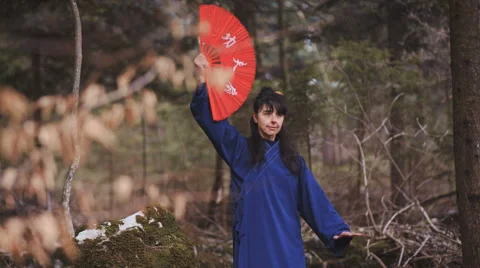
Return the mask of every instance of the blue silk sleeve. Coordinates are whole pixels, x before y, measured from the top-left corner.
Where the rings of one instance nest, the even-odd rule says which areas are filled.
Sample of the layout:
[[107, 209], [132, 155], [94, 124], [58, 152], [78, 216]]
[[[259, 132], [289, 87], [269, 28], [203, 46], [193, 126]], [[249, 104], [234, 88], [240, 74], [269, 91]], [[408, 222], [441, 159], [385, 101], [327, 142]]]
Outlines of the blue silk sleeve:
[[207, 84], [203, 83], [196, 89], [191, 102], [190, 109], [194, 118], [212, 143], [214, 147], [227, 164], [232, 168], [235, 164], [237, 159], [240, 155], [246, 144], [246, 140], [226, 119], [219, 121], [214, 121], [212, 116], [206, 85]]
[[343, 231], [350, 231], [349, 227], [342, 219], [326, 196], [321, 187], [306, 164], [303, 158], [301, 158], [301, 172], [299, 178], [299, 200], [298, 205], [299, 212], [302, 217], [317, 235], [322, 242], [338, 257], [342, 256], [346, 246], [351, 242], [352, 238], [348, 237], [344, 237], [337, 240], [332, 239], [334, 236], [339, 234]]

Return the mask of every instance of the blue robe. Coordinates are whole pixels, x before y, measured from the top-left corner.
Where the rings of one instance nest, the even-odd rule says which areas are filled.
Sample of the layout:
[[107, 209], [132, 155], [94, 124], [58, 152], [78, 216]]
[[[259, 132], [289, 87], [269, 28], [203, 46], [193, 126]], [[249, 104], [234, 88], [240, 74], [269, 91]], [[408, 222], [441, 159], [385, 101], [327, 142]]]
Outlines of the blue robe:
[[325, 245], [337, 256], [341, 256], [345, 247], [350, 243], [351, 238], [347, 237], [336, 240], [332, 238], [343, 231], [350, 231], [349, 227], [342, 219], [329, 201], [301, 156], [301, 174], [297, 176], [288, 170], [280, 158], [279, 142], [265, 141], [267, 149], [264, 162], [253, 166], [250, 161], [250, 156], [246, 138], [241, 135], [227, 120], [215, 122], [212, 117], [206, 87], [204, 83], [194, 92], [190, 108], [195, 120], [206, 134], [214, 147], [231, 169], [232, 177], [230, 188], [234, 206], [233, 224], [232, 228], [234, 260], [233, 267], [237, 268], [289, 268], [306, 266], [301, 230], [300, 216], [304, 219]]

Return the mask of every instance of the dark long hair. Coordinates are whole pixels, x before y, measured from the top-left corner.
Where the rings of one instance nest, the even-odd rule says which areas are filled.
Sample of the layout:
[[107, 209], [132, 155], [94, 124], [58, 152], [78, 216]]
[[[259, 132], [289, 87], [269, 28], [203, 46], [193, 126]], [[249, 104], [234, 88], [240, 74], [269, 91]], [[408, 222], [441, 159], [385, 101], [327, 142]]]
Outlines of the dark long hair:
[[[270, 112], [276, 110], [278, 114], [285, 116], [287, 115], [287, 108], [284, 96], [276, 92], [271, 87], [263, 87], [255, 100], [253, 107], [253, 112], [257, 115], [263, 106], [266, 106]], [[279, 142], [281, 158], [286, 167], [293, 173], [297, 175], [299, 174], [300, 166], [298, 154], [290, 140], [285, 123], [284, 123], [276, 137]], [[258, 125], [254, 122], [253, 117], [250, 120], [251, 135], [248, 139], [249, 150], [253, 164], [262, 163], [265, 159], [265, 143], [259, 132]]]

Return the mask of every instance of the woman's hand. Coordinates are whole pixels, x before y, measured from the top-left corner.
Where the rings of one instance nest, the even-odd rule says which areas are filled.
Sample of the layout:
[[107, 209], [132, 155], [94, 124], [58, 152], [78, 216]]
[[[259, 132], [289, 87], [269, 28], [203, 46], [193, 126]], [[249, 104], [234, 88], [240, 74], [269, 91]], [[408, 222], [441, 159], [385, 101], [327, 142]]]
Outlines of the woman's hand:
[[205, 82], [205, 74], [204, 72], [206, 67], [208, 67], [208, 63], [207, 60], [203, 54], [200, 54], [195, 57], [194, 62], [196, 66], [195, 74], [196, 80], [197, 78], [197, 83], [201, 83]]
[[338, 235], [334, 236], [335, 241], [336, 240], [339, 239], [343, 237], [355, 237], [360, 236], [364, 237], [368, 235], [366, 235], [361, 233], [347, 232], [343, 232]]

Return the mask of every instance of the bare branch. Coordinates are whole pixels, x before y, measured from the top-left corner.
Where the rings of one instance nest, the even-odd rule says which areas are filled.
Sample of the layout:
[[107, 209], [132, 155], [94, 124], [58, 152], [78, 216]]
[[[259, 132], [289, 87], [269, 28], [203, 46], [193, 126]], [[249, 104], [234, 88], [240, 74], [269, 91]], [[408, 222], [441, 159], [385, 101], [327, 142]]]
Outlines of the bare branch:
[[102, 101], [100, 101], [94, 105], [84, 108], [91, 110], [97, 109], [127, 97], [143, 89], [147, 85], [153, 81], [157, 76], [158, 72], [154, 64], [145, 74], [135, 80], [131, 83], [128, 91], [116, 90], [111, 92], [107, 94], [106, 98], [102, 98]]
[[361, 158], [362, 175], [364, 180], [365, 192], [365, 198], [367, 209], [366, 215], [369, 216], [371, 221], [374, 226], [375, 230], [376, 229], [378, 228], [375, 222], [370, 206], [368, 181], [367, 176], [366, 167], [365, 156], [363, 150], [362, 145], [359, 139], [356, 134], [352, 132], [353, 137], [354, 135], [355, 141], [356, 141], [360, 152]]
[[415, 203], [410, 203], [410, 204], [406, 206], [400, 210], [395, 213], [390, 219], [384, 227], [382, 233], [384, 233], [385, 234], [388, 227], [391, 223], [395, 217], [407, 210], [415, 205]]
[[67, 227], [69, 233], [73, 238], [74, 234], [73, 224], [70, 211], [70, 200], [73, 177], [80, 164], [80, 152], [78, 134], [78, 120], [77, 115], [79, 103], [79, 89], [81, 72], [82, 56], [82, 35], [80, 15], [77, 4], [75, 0], [70, 0], [70, 3], [75, 21], [75, 71], [73, 87], [74, 106], [72, 112], [75, 121], [72, 133], [73, 135], [75, 156], [69, 169], [64, 185], [62, 200], [62, 205], [65, 211]]
[[403, 266], [404, 267], [406, 267], [409, 261], [413, 259], [421, 250], [425, 245], [427, 242], [431, 237], [429, 234], [427, 237], [422, 243], [415, 253], [407, 259]]

